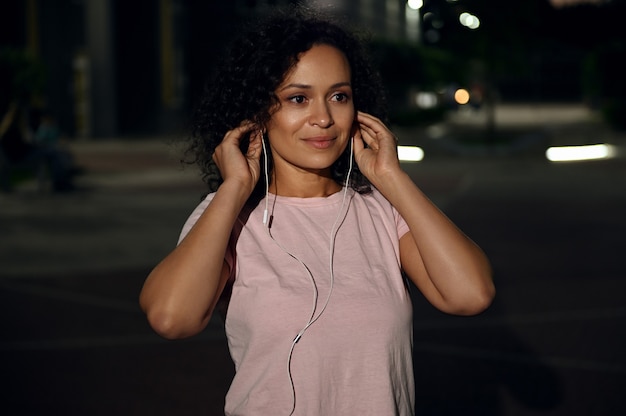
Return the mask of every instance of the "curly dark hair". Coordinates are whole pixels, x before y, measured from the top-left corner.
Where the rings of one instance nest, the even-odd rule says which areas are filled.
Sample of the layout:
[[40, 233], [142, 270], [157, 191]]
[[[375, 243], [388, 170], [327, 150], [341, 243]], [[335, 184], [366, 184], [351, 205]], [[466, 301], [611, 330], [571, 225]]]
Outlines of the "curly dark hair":
[[[185, 162], [198, 164], [210, 192], [214, 192], [222, 182], [220, 173], [212, 159], [213, 152], [228, 131], [238, 126], [244, 120], [249, 120], [260, 126], [266, 126], [278, 104], [275, 92], [289, 71], [297, 64], [299, 57], [313, 46], [323, 44], [335, 47], [345, 54], [351, 69], [351, 79], [355, 109], [369, 113], [386, 121], [386, 96], [379, 76], [366, 52], [365, 38], [344, 29], [338, 22], [320, 12], [300, 7], [280, 10], [232, 42], [224, 59], [207, 85], [200, 103], [195, 112]], [[331, 167], [333, 178], [344, 186], [349, 163], [349, 148]], [[371, 192], [371, 184], [354, 164], [349, 186], [361, 193]], [[260, 180], [250, 201], [260, 200], [265, 191], [265, 186]], [[267, 169], [271, 171], [271, 154], [267, 154], [270, 162]], [[242, 143], [242, 149], [247, 148], [247, 138]]]

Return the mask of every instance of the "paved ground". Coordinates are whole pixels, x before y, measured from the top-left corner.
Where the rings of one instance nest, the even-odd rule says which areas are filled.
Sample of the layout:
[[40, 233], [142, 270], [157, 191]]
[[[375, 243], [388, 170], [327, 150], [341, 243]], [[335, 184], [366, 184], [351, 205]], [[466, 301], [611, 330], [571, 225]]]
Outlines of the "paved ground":
[[[610, 131], [579, 108], [514, 107], [499, 110], [498, 119], [501, 133], [513, 137], [514, 146], [459, 145], [463, 135], [473, 131], [482, 114], [458, 115], [449, 122], [423, 132], [397, 130], [402, 144], [417, 143], [427, 151], [424, 162], [404, 165], [413, 178], [452, 219], [484, 248], [495, 266], [498, 298], [490, 310], [478, 317], [462, 318], [440, 315], [415, 294], [415, 362], [419, 415], [614, 415], [626, 413], [626, 265], [624, 261], [626, 226], [626, 166], [624, 159], [566, 164], [549, 163], [542, 155], [548, 145], [608, 141], [624, 148], [623, 136]], [[4, 385], [0, 395], [5, 415], [219, 415], [232, 370], [220, 322], [216, 319], [202, 335], [187, 341], [165, 342], [151, 332], [137, 306], [137, 296], [146, 273], [174, 244], [182, 223], [204, 191], [193, 169], [180, 170], [176, 151], [161, 139], [125, 141], [111, 140], [73, 142], [71, 148], [86, 172], [79, 180], [80, 191], [59, 195], [39, 193], [33, 183], [24, 183], [12, 194], [0, 194], [0, 347]]]

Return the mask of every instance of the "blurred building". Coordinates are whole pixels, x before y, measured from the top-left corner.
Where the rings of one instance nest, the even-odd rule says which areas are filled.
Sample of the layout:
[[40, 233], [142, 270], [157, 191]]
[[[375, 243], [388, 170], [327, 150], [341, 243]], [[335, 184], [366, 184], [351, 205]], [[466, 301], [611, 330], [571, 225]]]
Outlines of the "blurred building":
[[0, 24], [3, 28], [1, 44], [5, 47], [24, 48], [37, 57], [46, 67], [47, 79], [44, 97], [38, 97], [38, 105], [45, 105], [56, 117], [65, 135], [79, 137], [107, 137], [151, 133], [170, 128], [180, 116], [185, 96], [183, 65], [183, 41], [180, 28], [184, 11], [179, 0], [148, 1], [94, 0], [27, 0], [5, 2]]
[[[100, 138], [168, 133], [182, 127], [190, 111], [190, 107], [201, 91], [204, 78], [216, 55], [233, 33], [233, 23], [265, 13], [274, 7], [298, 2], [294, 0], [240, 0], [220, 1], [186, 0], [25, 0], [4, 2], [0, 19], [0, 45], [26, 49], [40, 59], [46, 67], [47, 79], [45, 94], [41, 99], [54, 114], [66, 135], [77, 137]], [[372, 31], [394, 39], [411, 37], [411, 31], [407, 32], [405, 13], [406, 0], [311, 0], [308, 4], [328, 10], [360, 24]]]
[[[582, 76], [581, 57], [596, 45], [608, 45], [615, 36], [608, 30], [619, 31], [619, 24], [595, 24], [603, 19], [617, 22], [621, 15], [607, 10], [600, 16], [595, 8], [558, 14], [568, 18], [568, 24], [551, 12], [550, 2], [540, 0], [517, 2], [514, 12], [507, 3], [489, 4], [467, 0], [438, 0], [410, 1], [412, 6], [423, 4], [422, 11], [411, 9], [408, 0], [17, 0], [4, 1], [0, 13], [0, 46], [26, 49], [45, 64], [47, 72], [46, 92], [40, 98], [56, 117], [62, 130], [69, 136], [95, 138], [163, 134], [181, 130], [202, 90], [205, 78], [225, 44], [236, 32], [239, 23], [263, 15], [277, 6], [300, 3], [327, 10], [387, 40], [451, 50], [458, 56], [479, 44], [472, 35], [480, 33], [493, 58], [506, 59], [515, 51], [527, 50], [520, 60], [529, 69], [522, 77], [518, 70], [499, 80], [499, 92], [523, 99], [575, 99], [580, 96], [577, 84]], [[476, 11], [488, 24], [473, 32], [458, 24], [458, 14], [466, 9]], [[533, 26], [527, 32], [517, 31], [520, 24]], [[592, 2], [603, 4], [617, 4], [616, 0]]]

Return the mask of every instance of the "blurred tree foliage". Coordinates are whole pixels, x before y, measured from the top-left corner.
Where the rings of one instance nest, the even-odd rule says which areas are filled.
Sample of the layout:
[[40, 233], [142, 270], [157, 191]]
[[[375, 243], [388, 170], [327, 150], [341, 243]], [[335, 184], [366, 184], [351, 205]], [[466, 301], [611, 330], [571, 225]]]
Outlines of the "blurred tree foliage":
[[418, 109], [410, 104], [410, 92], [414, 90], [435, 91], [452, 82], [457, 82], [463, 76], [464, 70], [459, 66], [460, 62], [448, 51], [437, 48], [422, 47], [405, 42], [396, 42], [383, 39], [376, 39], [371, 44], [372, 54], [389, 95], [390, 113], [391, 122], [399, 125], [422, 124], [440, 120], [443, 116], [445, 110], [440, 107], [428, 110]]
[[[487, 136], [492, 135], [495, 129], [494, 104], [504, 93], [507, 100], [546, 101], [557, 100], [586, 101], [602, 111], [607, 120], [618, 127], [626, 127], [626, 65], [623, 58], [626, 54], [626, 35], [621, 21], [626, 14], [626, 1], [612, 0], [601, 5], [585, 4], [558, 9], [553, 8], [547, 0], [526, 0], [512, 4], [506, 1], [476, 0], [460, 0], [453, 2], [442, 0], [426, 0], [421, 15], [430, 13], [429, 20], [437, 22], [438, 34], [435, 40], [425, 35], [418, 46], [379, 40], [373, 45], [381, 73], [391, 95], [392, 111], [400, 112], [402, 92], [415, 86], [421, 89], [430, 89], [449, 83], [461, 85], [480, 84], [485, 92], [483, 104], [492, 117], [488, 117]], [[477, 30], [471, 30], [459, 24], [458, 16], [465, 10], [479, 17], [481, 24]], [[422, 112], [415, 122], [427, 120], [427, 116]]]
[[486, 71], [485, 76], [496, 85], [513, 76], [526, 77], [536, 84], [528, 84], [539, 99], [543, 99], [546, 91], [557, 90], [559, 83], [566, 79], [573, 79], [576, 83], [574, 93], [567, 98], [585, 101], [601, 112], [614, 127], [626, 128], [626, 84], [624, 77], [626, 66], [623, 58], [626, 54], [626, 33], [623, 28], [623, 19], [626, 14], [626, 1], [614, 0], [600, 4], [582, 4], [558, 9], [552, 8], [547, 0], [526, 0], [513, 7], [507, 2], [495, 2], [487, 0], [460, 1], [456, 2], [458, 8], [471, 7], [481, 19], [481, 28], [467, 36], [457, 35], [454, 40], [450, 39], [450, 46], [460, 53], [464, 51], [485, 63]]
[[[626, 34], [619, 37], [610, 37], [597, 43], [589, 52], [584, 62], [582, 81], [585, 98], [591, 107], [599, 110], [607, 121], [616, 128], [626, 130], [626, 81], [625, 77], [626, 71]], [[616, 24], [615, 28], [620, 28]]]
[[25, 50], [12, 47], [0, 47], [0, 114], [4, 113], [11, 102], [15, 102], [19, 104], [28, 106], [43, 93], [46, 81], [46, 70], [45, 66], [41, 61]]
[[626, 44], [622, 42], [613, 42], [592, 52], [586, 62], [585, 89], [589, 103], [600, 110], [606, 119], [615, 127], [622, 130], [626, 129], [626, 82], [624, 78], [626, 73]]

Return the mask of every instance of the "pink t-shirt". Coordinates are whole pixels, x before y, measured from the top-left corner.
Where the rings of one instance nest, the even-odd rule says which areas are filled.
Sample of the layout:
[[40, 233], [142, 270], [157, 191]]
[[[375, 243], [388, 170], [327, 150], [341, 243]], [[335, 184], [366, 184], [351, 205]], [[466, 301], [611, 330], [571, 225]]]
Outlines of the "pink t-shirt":
[[[407, 224], [385, 198], [375, 190], [370, 195], [361, 195], [350, 190], [345, 201], [343, 191], [325, 198], [295, 198], [270, 195], [271, 237], [263, 223], [264, 200], [248, 214], [243, 212], [234, 228], [228, 260], [232, 267], [233, 288], [225, 324], [230, 352], [235, 364], [236, 373], [226, 398], [225, 415], [288, 415], [292, 409], [295, 391], [295, 415], [325, 416], [340, 415], [414, 415], [414, 386], [412, 356], [412, 307], [407, 287], [401, 273], [399, 254], [399, 238], [409, 230]], [[190, 216], [181, 234], [181, 240], [207, 207], [213, 195], [209, 195]], [[333, 269], [334, 278], [331, 286], [330, 265], [331, 231], [338, 215], [342, 220], [334, 241]], [[289, 355], [294, 338], [307, 324], [312, 316], [320, 316], [308, 327]], [[312, 315], [316, 289], [318, 298]]]

